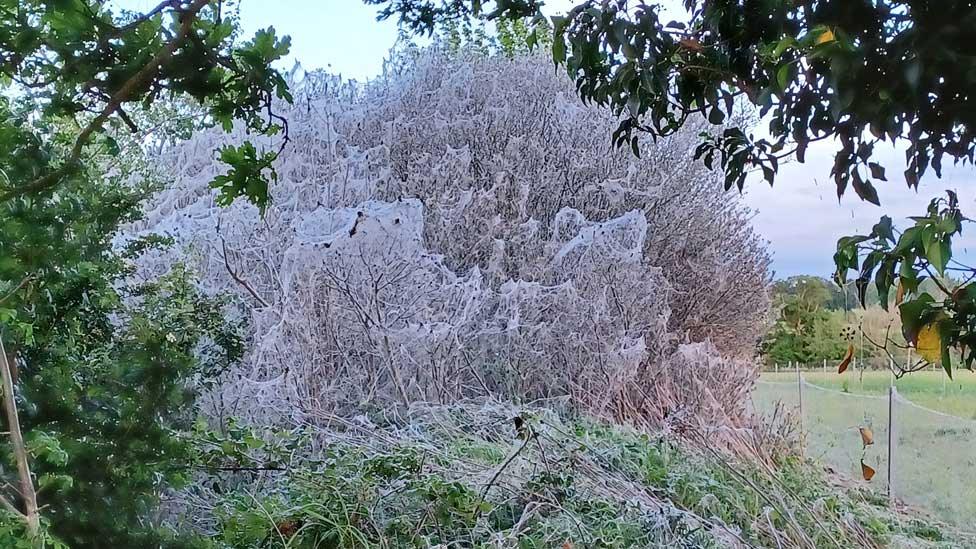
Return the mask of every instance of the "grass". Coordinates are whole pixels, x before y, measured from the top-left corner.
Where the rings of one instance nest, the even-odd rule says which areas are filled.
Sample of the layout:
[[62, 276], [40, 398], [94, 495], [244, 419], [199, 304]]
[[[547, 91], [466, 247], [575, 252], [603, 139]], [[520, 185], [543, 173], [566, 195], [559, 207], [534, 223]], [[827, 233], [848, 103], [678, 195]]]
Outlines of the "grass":
[[[894, 443], [891, 489], [895, 497], [923, 509], [938, 518], [972, 530], [976, 515], [976, 481], [971, 474], [976, 462], [976, 423], [971, 419], [976, 409], [976, 375], [962, 370], [952, 382], [947, 380], [944, 394], [941, 373], [923, 372], [909, 375], [896, 382], [901, 399], [895, 401]], [[877, 472], [869, 484], [882, 494], [888, 489], [888, 385], [891, 376], [883, 372], [864, 372], [863, 386], [858, 372], [842, 375], [834, 373], [806, 372], [803, 377], [808, 383], [803, 390], [803, 421], [806, 455], [823, 462], [851, 478], [862, 478], [861, 460]], [[762, 374], [762, 381], [779, 382], [758, 384], [752, 400], [759, 411], [770, 410], [776, 400], [796, 409], [799, 399], [794, 373]], [[859, 430], [863, 426], [873, 432], [873, 444], [864, 448]], [[912, 405], [912, 403], [940, 412], [934, 413]]]
[[[222, 488], [206, 530], [212, 532], [196, 545], [207, 549], [333, 547], [553, 548], [718, 547], [730, 546], [877, 547], [899, 544], [909, 547], [958, 547], [973, 541], [957, 537], [953, 530], [890, 510], [886, 501], [857, 486], [845, 487], [830, 483], [818, 466], [794, 457], [781, 457], [776, 470], [684, 444], [666, 436], [650, 436], [585, 418], [561, 416], [550, 410], [493, 404], [486, 406], [452, 405], [411, 412], [410, 419], [318, 433], [324, 452], [291, 464], [283, 475], [262, 486], [242, 486], [239, 480]], [[513, 428], [513, 417], [523, 418], [523, 427]]]
[[[965, 370], [954, 371], [954, 379], [949, 380], [941, 370], [935, 371], [928, 370], [906, 375], [894, 383], [902, 396], [916, 404], [945, 413], [968, 419], [976, 419], [976, 373]], [[891, 377], [887, 371], [863, 371], [863, 380], [860, 372], [849, 370], [843, 374], [838, 374], [834, 371], [829, 371], [825, 374], [820, 370], [802, 372], [807, 383], [839, 391], [846, 390], [850, 393], [883, 396], [887, 395]], [[795, 372], [781, 372], [780, 373], [764, 372], [760, 378], [764, 381], [779, 382], [795, 382], [796, 376]]]

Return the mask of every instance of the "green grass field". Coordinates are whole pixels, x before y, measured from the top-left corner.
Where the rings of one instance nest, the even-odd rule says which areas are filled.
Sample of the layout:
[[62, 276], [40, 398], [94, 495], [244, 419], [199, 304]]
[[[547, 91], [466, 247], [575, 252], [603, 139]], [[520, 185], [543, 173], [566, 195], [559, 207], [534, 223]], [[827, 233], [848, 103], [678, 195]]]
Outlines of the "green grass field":
[[[899, 397], [894, 404], [894, 449], [892, 460], [892, 491], [896, 497], [929, 512], [937, 518], [968, 529], [976, 529], [976, 479], [970, 474], [976, 461], [976, 374], [962, 370], [943, 385], [943, 374], [939, 372], [917, 372], [896, 381]], [[802, 427], [805, 434], [805, 454], [852, 478], [862, 478], [861, 460], [877, 472], [870, 484], [883, 494], [888, 488], [888, 389], [891, 377], [887, 372], [864, 372], [863, 379], [857, 371], [840, 374], [804, 371]], [[753, 395], [753, 405], [758, 412], [769, 412], [777, 401], [796, 411], [800, 401], [795, 372], [763, 373]], [[859, 431], [859, 427], [868, 427], [874, 434], [874, 443], [864, 448]]]
[[[965, 370], [954, 371], [954, 379], [949, 380], [941, 370], [935, 371], [928, 370], [906, 375], [895, 382], [898, 392], [905, 398], [921, 406], [963, 418], [976, 419], [976, 373]], [[825, 374], [820, 370], [803, 372], [804, 379], [809, 383], [826, 388], [841, 391], [845, 390], [850, 393], [882, 396], [887, 395], [891, 377], [887, 371], [865, 371], [862, 378], [861, 373], [850, 370], [841, 375], [832, 370]], [[777, 373], [765, 372], [761, 375], [761, 380], [772, 382], [794, 382], [796, 378], [795, 372], [781, 372]]]

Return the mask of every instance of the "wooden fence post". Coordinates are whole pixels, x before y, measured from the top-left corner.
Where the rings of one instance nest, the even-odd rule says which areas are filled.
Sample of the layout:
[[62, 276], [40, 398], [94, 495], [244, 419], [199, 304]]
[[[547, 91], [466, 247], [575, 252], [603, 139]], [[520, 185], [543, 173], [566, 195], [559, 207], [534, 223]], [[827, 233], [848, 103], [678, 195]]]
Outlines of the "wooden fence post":
[[894, 447], [896, 443], [896, 438], [894, 434], [895, 424], [894, 415], [894, 402], [897, 392], [896, 388], [893, 383], [889, 388], [888, 425], [888, 448], [887, 471], [888, 480], [887, 495], [890, 501], [893, 495], [893, 476], [894, 468], [893, 464], [894, 452]]
[[798, 362], [795, 363], [798, 388], [799, 419], [801, 436], [801, 455], [805, 454], [805, 438], [804, 425], [803, 402], [803, 385], [802, 378]]

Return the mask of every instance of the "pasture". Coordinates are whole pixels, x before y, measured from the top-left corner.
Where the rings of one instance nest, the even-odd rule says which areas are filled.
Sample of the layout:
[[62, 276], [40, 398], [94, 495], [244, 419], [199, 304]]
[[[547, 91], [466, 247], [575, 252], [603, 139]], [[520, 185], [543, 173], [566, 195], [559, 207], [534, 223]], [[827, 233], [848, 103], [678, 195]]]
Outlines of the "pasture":
[[[930, 513], [937, 519], [970, 529], [976, 519], [976, 482], [969, 473], [976, 463], [976, 375], [962, 370], [944, 384], [941, 372], [919, 372], [895, 381], [899, 393], [893, 404], [893, 450], [891, 454], [891, 491], [895, 498]], [[863, 478], [862, 462], [875, 472], [868, 484], [884, 495], [888, 490], [889, 400], [887, 394], [891, 376], [886, 372], [854, 372], [842, 374], [804, 371], [802, 422], [805, 454], [854, 479]], [[799, 408], [800, 393], [797, 389], [795, 372], [763, 373], [752, 398], [756, 411], [769, 412], [778, 400], [795, 411]], [[859, 430], [862, 426], [870, 429], [873, 443], [864, 446]]]
[[[927, 370], [906, 375], [895, 381], [899, 394], [913, 403], [945, 413], [968, 419], [976, 419], [976, 373], [965, 370], [957, 370], [953, 372], [953, 379], [949, 380], [941, 370]], [[820, 387], [860, 395], [886, 396], [892, 375], [885, 371], [859, 371], [849, 370], [843, 374], [837, 374], [835, 370], [830, 370], [826, 373], [819, 369], [802, 372], [807, 382]], [[795, 372], [781, 369], [779, 373], [763, 372], [760, 379], [769, 382], [784, 382], [795, 383], [796, 377]]]

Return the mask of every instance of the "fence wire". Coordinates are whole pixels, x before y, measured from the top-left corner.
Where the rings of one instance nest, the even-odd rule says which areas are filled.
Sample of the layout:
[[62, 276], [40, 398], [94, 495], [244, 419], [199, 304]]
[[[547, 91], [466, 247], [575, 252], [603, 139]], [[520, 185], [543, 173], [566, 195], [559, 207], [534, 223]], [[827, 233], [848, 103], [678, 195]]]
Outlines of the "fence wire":
[[[971, 530], [976, 522], [976, 477], [970, 474], [976, 462], [976, 422], [923, 407], [894, 392], [891, 409], [893, 422], [893, 448], [889, 455], [889, 396], [857, 395], [824, 388], [803, 380], [799, 383], [759, 381], [753, 395], [753, 407], [759, 413], [769, 413], [777, 401], [798, 410], [802, 399], [802, 423], [804, 434], [804, 450], [807, 455], [852, 478], [863, 478], [862, 461], [876, 473], [868, 484], [883, 494], [890, 492], [893, 497], [931, 514], [940, 520]], [[864, 448], [861, 427], [870, 429], [873, 443]]]

